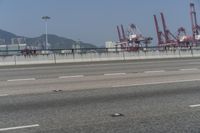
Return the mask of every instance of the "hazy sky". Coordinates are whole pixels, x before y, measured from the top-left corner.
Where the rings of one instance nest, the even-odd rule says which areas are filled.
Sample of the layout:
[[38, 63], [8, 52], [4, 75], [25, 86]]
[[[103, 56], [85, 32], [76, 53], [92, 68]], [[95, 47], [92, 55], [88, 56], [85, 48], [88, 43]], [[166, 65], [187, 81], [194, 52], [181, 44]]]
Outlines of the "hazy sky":
[[[42, 15], [47, 15], [52, 18], [49, 22], [49, 33], [56, 34], [65, 37], [77, 40], [79, 39], [82, 41], [91, 43], [99, 45], [104, 45], [104, 42], [108, 40], [117, 40], [116, 25], [121, 24], [128, 25], [132, 23], [136, 24], [145, 35], [149, 35], [155, 37], [155, 30], [153, 20], [153, 14], [158, 14], [162, 11], [165, 15], [167, 20], [168, 26], [172, 32], [176, 32], [177, 28], [181, 26], [186, 27], [187, 31], [191, 32], [190, 20], [189, 13], [189, 4], [190, 0], [0, 0], [0, 28], [14, 33], [20, 35], [31, 37], [39, 36], [44, 33], [44, 23], [41, 19]], [[200, 12], [198, 8], [200, 5], [197, 0], [193, 0], [196, 4], [198, 13], [198, 19], [200, 23]]]

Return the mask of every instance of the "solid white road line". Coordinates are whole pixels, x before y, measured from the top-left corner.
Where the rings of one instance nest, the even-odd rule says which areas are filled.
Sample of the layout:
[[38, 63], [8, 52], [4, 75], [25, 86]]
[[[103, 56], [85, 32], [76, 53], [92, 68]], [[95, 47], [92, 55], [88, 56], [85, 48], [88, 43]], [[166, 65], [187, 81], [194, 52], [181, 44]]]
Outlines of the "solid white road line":
[[158, 73], [167, 72], [164, 70], [160, 70], [156, 71], [146, 71], [143, 73]]
[[180, 69], [180, 71], [196, 71], [200, 69], [197, 68], [192, 68], [188, 69]]
[[33, 78], [28, 78], [26, 79], [14, 79], [8, 80], [6, 81], [11, 82], [24, 81], [32, 81], [37, 79]]
[[189, 107], [191, 108], [200, 107], [200, 104], [195, 104], [197, 105], [190, 105]]
[[104, 74], [104, 76], [113, 76], [122, 75], [126, 75], [126, 73], [107, 73], [109, 74]]
[[73, 76], [60, 76], [59, 79], [63, 79], [72, 78], [81, 78], [85, 76], [83, 75], [77, 75]]
[[4, 97], [9, 95], [8, 94], [0, 94], [0, 97]]
[[29, 125], [23, 126], [13, 127], [5, 128], [1, 128], [0, 131], [7, 131], [20, 129], [24, 129], [28, 128], [39, 127], [41, 125], [38, 124], [34, 124], [36, 125]]
[[127, 87], [138, 86], [151, 85], [156, 85], [170, 83], [178, 83], [189, 82], [196, 81], [200, 81], [200, 79], [192, 79], [190, 80], [184, 80], [170, 81], [158, 82], [146, 83], [136, 84], [124, 85], [120, 85], [112, 86], [112, 88], [123, 87]]

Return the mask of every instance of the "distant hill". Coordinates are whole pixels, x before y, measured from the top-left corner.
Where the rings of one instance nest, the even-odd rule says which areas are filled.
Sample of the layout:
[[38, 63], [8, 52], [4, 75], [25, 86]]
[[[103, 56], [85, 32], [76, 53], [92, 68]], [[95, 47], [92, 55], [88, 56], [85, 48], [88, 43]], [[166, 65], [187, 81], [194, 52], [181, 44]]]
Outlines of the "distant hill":
[[[52, 49], [69, 49], [73, 47], [73, 45], [79, 43], [75, 41], [74, 40], [65, 38], [63, 37], [58, 37], [60, 36], [50, 34], [49, 36], [48, 34], [48, 41], [51, 46]], [[28, 45], [33, 46], [37, 46], [44, 45], [45, 43], [45, 37], [46, 37], [45, 35], [41, 35], [41, 36], [33, 38], [26, 38], [26, 41]], [[96, 48], [96, 46], [92, 44], [81, 42], [79, 42], [80, 47], [83, 48]]]
[[[58, 35], [49, 34], [48, 37], [48, 41], [51, 46], [51, 49], [71, 49], [75, 43], [76, 45], [77, 43], [77, 42], [71, 39], [69, 39], [62, 37], [56, 36]], [[33, 38], [25, 37], [22, 38], [25, 38], [26, 40], [27, 45], [32, 46], [34, 46], [42, 48], [44, 46], [45, 42], [45, 37], [46, 37], [45, 35], [41, 35], [41, 36]], [[14, 38], [22, 37], [22, 36], [19, 36], [15, 34], [2, 30], [0, 30], [0, 39], [4, 39], [6, 43], [7, 44], [11, 44], [11, 39]], [[80, 42], [77, 44], [79, 44], [81, 48], [96, 48], [96, 46], [92, 44], [88, 43]]]
[[10, 44], [11, 43], [11, 39], [14, 38], [18, 37], [18, 36], [12, 33], [2, 30], [0, 30], [0, 39], [4, 39], [6, 43], [6, 44]]

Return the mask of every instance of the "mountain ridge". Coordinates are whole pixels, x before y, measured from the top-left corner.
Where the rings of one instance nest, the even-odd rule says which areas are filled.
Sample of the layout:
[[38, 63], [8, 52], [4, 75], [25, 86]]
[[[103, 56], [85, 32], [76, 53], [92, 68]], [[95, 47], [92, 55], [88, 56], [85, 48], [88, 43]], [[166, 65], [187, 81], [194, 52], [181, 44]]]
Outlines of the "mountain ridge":
[[[51, 46], [49, 47], [52, 49], [70, 49], [74, 47], [74, 45], [80, 45], [80, 48], [96, 48], [98, 47], [93, 44], [87, 43], [80, 41], [79, 42], [72, 40], [74, 39], [70, 39], [63, 37], [61, 37], [57, 35], [52, 34], [48, 34], [48, 42]], [[46, 35], [44, 35], [44, 34], [37, 37], [28, 37], [20, 36], [10, 32], [0, 29], [0, 39], [5, 40], [5, 44], [11, 44], [11, 39], [14, 38], [24, 38], [26, 40], [26, 44], [29, 46], [37, 47], [42, 49], [43, 48], [44, 48], [45, 41]]]

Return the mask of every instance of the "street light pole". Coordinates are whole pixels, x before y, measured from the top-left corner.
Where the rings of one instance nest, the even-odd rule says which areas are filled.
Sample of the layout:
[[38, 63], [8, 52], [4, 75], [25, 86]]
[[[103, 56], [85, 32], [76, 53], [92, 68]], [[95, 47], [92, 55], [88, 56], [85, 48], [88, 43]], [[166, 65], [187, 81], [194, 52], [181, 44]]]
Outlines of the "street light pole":
[[48, 25], [47, 21], [52, 18], [48, 17], [50, 16], [44, 16], [41, 18], [45, 21], [45, 25], [46, 37], [45, 46], [45, 50], [47, 50], [48, 38]]

